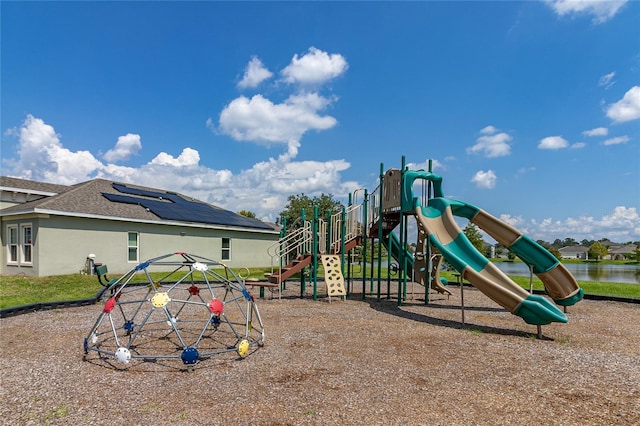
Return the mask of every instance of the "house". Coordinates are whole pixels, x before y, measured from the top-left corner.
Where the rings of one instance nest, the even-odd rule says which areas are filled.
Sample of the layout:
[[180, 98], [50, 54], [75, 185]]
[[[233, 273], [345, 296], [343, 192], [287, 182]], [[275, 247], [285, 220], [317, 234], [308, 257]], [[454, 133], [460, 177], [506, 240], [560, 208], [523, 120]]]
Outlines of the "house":
[[559, 251], [563, 259], [580, 259], [584, 260], [588, 259], [588, 249], [590, 248], [578, 245], [572, 246], [566, 246], [559, 249]]
[[174, 192], [99, 179], [95, 179], [70, 186], [52, 184], [8, 177], [0, 177], [0, 220], [2, 240], [0, 275], [48, 276], [84, 272], [93, 273], [90, 263], [95, 262], [108, 265], [109, 273], [115, 275], [125, 273], [140, 262], [172, 252], [188, 252], [222, 262], [232, 268], [269, 266], [271, 260], [266, 250], [278, 240], [279, 230], [273, 225], [226, 210]]
[[612, 245], [608, 247], [608, 254], [603, 258], [611, 260], [628, 260], [635, 259], [635, 253], [638, 247], [634, 244], [626, 244], [624, 245]]

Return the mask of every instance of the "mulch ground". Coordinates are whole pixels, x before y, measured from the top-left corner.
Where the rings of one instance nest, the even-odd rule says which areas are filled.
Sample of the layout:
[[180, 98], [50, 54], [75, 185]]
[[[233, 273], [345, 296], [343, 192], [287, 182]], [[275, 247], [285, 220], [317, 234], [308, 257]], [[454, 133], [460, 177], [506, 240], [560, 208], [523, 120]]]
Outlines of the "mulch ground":
[[265, 327], [266, 343], [243, 359], [232, 353], [202, 361], [190, 373], [178, 362], [120, 364], [92, 353], [83, 358], [82, 343], [101, 311], [101, 305], [36, 312], [0, 320], [0, 422], [7, 425], [76, 424], [303, 425], [497, 425], [640, 425], [640, 304], [585, 300], [568, 309], [569, 323], [544, 325], [541, 331], [510, 314], [474, 288], [464, 288], [465, 320], [462, 324], [460, 289], [452, 285], [453, 296], [432, 295], [426, 307], [417, 293], [399, 307], [395, 301], [354, 294], [345, 300], [327, 300], [321, 287], [319, 300], [298, 297], [299, 289], [292, 284], [282, 297], [257, 301]]

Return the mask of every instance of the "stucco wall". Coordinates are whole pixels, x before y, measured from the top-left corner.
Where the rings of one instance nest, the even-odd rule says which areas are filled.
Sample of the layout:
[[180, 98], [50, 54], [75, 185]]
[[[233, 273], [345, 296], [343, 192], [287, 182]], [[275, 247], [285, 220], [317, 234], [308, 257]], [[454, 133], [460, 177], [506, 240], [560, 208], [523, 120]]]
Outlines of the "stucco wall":
[[[277, 233], [262, 233], [180, 226], [175, 226], [56, 216], [31, 220], [34, 230], [33, 267], [27, 268], [6, 266], [6, 244], [3, 239], [2, 273], [13, 275], [18, 273], [33, 276], [44, 276], [77, 273], [81, 271], [89, 254], [96, 254], [95, 262], [107, 264], [110, 275], [122, 274], [134, 267], [138, 262], [129, 262], [127, 244], [128, 232], [139, 232], [139, 261], [143, 261], [169, 253], [182, 251], [221, 261], [222, 237], [231, 238], [231, 259], [223, 262], [232, 268], [270, 266], [270, 259], [267, 254], [267, 248], [279, 239]], [[2, 221], [4, 229], [6, 221]]]

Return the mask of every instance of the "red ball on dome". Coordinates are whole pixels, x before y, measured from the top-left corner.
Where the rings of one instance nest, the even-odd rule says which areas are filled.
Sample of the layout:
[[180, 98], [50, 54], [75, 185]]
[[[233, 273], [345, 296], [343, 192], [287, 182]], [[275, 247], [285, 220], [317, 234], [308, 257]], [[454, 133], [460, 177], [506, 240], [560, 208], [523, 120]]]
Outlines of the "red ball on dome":
[[116, 300], [113, 296], [112, 298], [108, 299], [103, 308], [103, 312], [105, 313], [109, 313], [114, 309], [116, 302]]
[[220, 315], [223, 311], [224, 307], [224, 303], [220, 300], [215, 298], [209, 301], [208, 306], [209, 309], [212, 314], [216, 315]]

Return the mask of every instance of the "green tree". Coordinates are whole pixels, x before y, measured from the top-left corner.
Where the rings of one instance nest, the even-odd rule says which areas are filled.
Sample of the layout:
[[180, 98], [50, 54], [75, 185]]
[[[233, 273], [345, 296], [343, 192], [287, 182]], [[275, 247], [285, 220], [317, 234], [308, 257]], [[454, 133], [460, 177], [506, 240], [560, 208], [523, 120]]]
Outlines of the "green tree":
[[244, 210], [242, 210], [238, 212], [238, 214], [249, 218], [253, 218], [255, 219], [257, 218], [255, 213], [250, 211]]
[[606, 247], [599, 242], [596, 242], [589, 247], [588, 252], [589, 258], [592, 258], [596, 260], [600, 260], [602, 258], [607, 255], [608, 251]]
[[480, 253], [484, 253], [484, 241], [480, 232], [477, 226], [473, 222], [469, 222], [467, 226], [464, 228], [463, 232], [467, 238], [471, 243]]
[[306, 220], [313, 220], [314, 205], [318, 205], [318, 217], [327, 221], [329, 210], [334, 214], [340, 212], [344, 206], [341, 203], [333, 198], [333, 195], [323, 193], [318, 197], [309, 198], [306, 194], [302, 193], [297, 195], [290, 195], [284, 210], [280, 213], [280, 217], [286, 220], [288, 229], [296, 228], [301, 226], [300, 219], [304, 208]]
[[558, 248], [554, 247], [549, 247], [548, 250], [556, 259], [561, 260], [562, 258], [562, 256]]
[[595, 241], [593, 240], [583, 239], [580, 244], [581, 245], [585, 247], [588, 247], [595, 243]]
[[546, 249], [549, 249], [552, 245], [550, 243], [543, 240], [536, 240], [536, 244], [537, 243], [541, 246]]

